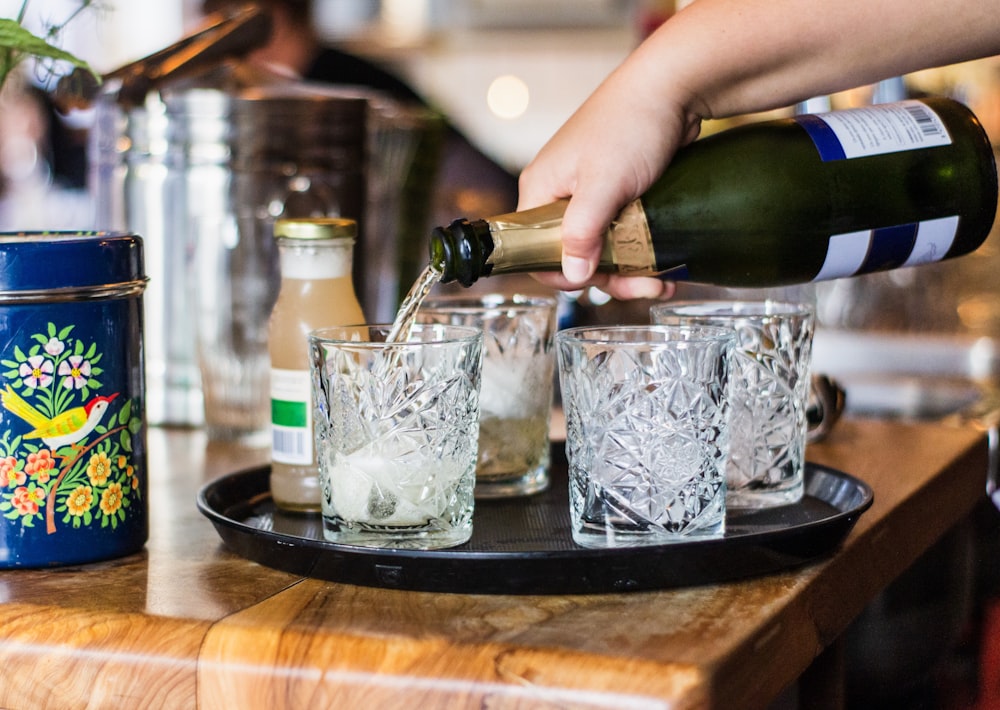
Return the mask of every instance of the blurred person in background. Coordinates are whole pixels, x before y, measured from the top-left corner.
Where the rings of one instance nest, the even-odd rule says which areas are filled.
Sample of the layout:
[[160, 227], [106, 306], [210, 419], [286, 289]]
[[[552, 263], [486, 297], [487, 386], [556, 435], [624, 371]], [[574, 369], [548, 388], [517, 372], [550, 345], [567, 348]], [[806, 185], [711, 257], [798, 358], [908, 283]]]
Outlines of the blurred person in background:
[[383, 92], [401, 101], [423, 103], [422, 98], [405, 82], [390, 71], [369, 60], [358, 57], [321, 41], [313, 23], [313, 0], [254, 0], [248, 3], [244, 0], [203, 0], [202, 11], [206, 14], [217, 12], [226, 13], [252, 5], [264, 10], [271, 19], [271, 33], [269, 42], [248, 54], [247, 60], [264, 66], [276, 73], [290, 78], [372, 88]]
[[92, 205], [86, 189], [87, 157], [86, 129], [73, 123], [72, 117], [63, 116], [55, 108], [48, 93], [19, 76], [5, 85], [0, 96], [0, 231], [41, 230], [75, 230], [89, 227], [92, 222]]
[[[340, 49], [321, 39], [313, 23], [313, 0], [256, 0], [252, 3], [270, 14], [272, 28], [270, 40], [247, 56], [247, 61], [260, 64], [275, 73], [291, 78], [337, 85], [365, 87], [378, 91], [400, 102], [434, 109], [420, 93], [390, 69], [371, 60]], [[438, 180], [434, 222], [449, 221], [459, 214], [495, 214], [514, 210], [517, 198], [517, 178], [471, 143], [454, 125], [446, 121], [444, 146]], [[247, 5], [246, 0], [202, 0], [203, 13], [230, 11]]]

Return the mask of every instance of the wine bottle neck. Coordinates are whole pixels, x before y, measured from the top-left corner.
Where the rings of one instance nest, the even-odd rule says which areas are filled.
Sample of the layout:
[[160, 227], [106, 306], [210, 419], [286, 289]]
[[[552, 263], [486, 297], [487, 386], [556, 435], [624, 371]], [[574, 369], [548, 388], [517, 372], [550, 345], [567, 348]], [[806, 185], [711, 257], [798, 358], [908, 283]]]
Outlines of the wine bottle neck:
[[[557, 271], [561, 268], [563, 246], [562, 222], [568, 200], [561, 200], [535, 208], [473, 221], [455, 220], [447, 227], [438, 227], [432, 232], [430, 249], [432, 262], [442, 274], [441, 281], [445, 283], [455, 280], [467, 287], [483, 276], [494, 274]], [[657, 266], [649, 226], [641, 202], [635, 199], [622, 210], [606, 231], [599, 267], [601, 271], [631, 274], [648, 274], [656, 272]]]
[[562, 200], [527, 210], [490, 217], [486, 219], [493, 242], [494, 247], [486, 262], [490, 273], [528, 272], [558, 269], [561, 262], [562, 248], [562, 220], [568, 201]]
[[[569, 200], [561, 200], [540, 207], [513, 213], [487, 218], [495, 249], [486, 261], [492, 268], [490, 273], [552, 271], [561, 269], [562, 247], [562, 219]], [[599, 270], [623, 273], [649, 273], [655, 270], [655, 258], [648, 224], [640, 200], [635, 200], [627, 205], [614, 220], [606, 233], [599, 265]]]

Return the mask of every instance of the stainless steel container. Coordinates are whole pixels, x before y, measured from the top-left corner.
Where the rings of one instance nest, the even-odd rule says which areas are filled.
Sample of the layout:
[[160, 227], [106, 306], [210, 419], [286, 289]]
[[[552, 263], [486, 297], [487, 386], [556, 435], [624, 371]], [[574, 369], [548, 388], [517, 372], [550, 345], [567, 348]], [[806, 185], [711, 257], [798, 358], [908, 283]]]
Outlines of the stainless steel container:
[[[207, 425], [211, 436], [265, 444], [268, 421], [266, 322], [278, 288], [277, 259], [270, 228], [277, 217], [316, 216], [349, 217], [365, 224], [369, 97], [362, 93], [286, 81], [226, 67], [149, 95], [144, 105], [125, 110], [111, 96], [99, 102], [91, 170], [100, 226], [139, 232], [146, 238], [150, 284], [146, 299], [149, 414], [151, 424]], [[357, 281], [364, 282], [363, 255], [359, 255]]]
[[150, 424], [200, 425], [204, 418], [193, 325], [196, 304], [190, 273], [195, 242], [181, 205], [173, 199], [182, 189], [184, 168], [174, 161], [168, 166], [168, 119], [165, 105], [157, 94], [150, 94], [143, 105], [127, 110], [118, 105], [113, 96], [105, 96], [97, 103], [95, 124], [91, 134], [90, 184], [96, 207], [95, 228], [136, 232], [144, 236], [150, 280], [144, 304], [147, 327], [146, 350], [147, 410]]

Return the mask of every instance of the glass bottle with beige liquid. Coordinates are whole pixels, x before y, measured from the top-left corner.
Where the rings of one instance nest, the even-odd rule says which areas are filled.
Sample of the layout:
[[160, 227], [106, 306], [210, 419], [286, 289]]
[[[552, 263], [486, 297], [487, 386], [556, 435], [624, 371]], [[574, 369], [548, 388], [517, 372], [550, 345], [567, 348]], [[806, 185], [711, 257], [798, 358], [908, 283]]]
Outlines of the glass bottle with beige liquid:
[[273, 229], [279, 248], [281, 276], [280, 291], [270, 319], [269, 338], [271, 370], [272, 461], [270, 479], [271, 493], [277, 506], [285, 510], [304, 512], [319, 511], [321, 499], [313, 436], [313, 410], [307, 336], [310, 331], [327, 326], [363, 324], [364, 318], [352, 280], [353, 248], [358, 226], [354, 220], [335, 218], [277, 220]]

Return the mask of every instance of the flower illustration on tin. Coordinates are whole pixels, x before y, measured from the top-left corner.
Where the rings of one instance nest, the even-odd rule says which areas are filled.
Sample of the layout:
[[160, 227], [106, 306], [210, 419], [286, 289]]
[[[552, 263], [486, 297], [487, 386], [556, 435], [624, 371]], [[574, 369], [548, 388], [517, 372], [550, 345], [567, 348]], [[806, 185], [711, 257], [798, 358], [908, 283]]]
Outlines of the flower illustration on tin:
[[26, 362], [20, 364], [18, 372], [26, 387], [33, 390], [46, 387], [51, 383], [53, 379], [52, 375], [54, 368], [52, 361], [40, 355], [36, 355], [28, 358]]
[[89, 486], [79, 485], [70, 493], [66, 500], [68, 514], [72, 516], [79, 517], [87, 513], [90, 509], [93, 502], [93, 489]]
[[107, 482], [111, 471], [111, 464], [107, 456], [104, 452], [100, 452], [91, 456], [87, 469], [87, 475], [92, 485], [99, 486]]
[[22, 486], [16, 489], [12, 498], [12, 503], [15, 509], [19, 511], [22, 515], [33, 515], [39, 512], [39, 507], [45, 504], [45, 492], [43, 488], [36, 487], [33, 482], [26, 487]]
[[51, 337], [46, 343], [43, 348], [47, 354], [48, 354], [52, 357], [57, 357], [65, 350], [65, 343], [61, 340], [55, 337]]
[[17, 460], [12, 456], [8, 456], [0, 460], [0, 488], [5, 488], [11, 485], [17, 485]]
[[26, 474], [18, 468], [18, 460], [9, 456], [0, 460], [0, 488], [21, 485], [26, 482]]
[[92, 371], [91, 363], [78, 355], [73, 355], [59, 364], [58, 373], [62, 378], [61, 383], [65, 389], [82, 389], [88, 385], [90, 376]]
[[42, 449], [28, 455], [24, 469], [27, 474], [31, 476], [39, 483], [47, 483], [50, 477], [50, 472], [54, 469], [56, 462], [48, 449]]
[[131, 399], [120, 398], [117, 393], [102, 395], [105, 355], [95, 342], [73, 336], [74, 325], [60, 327], [50, 322], [42, 332], [32, 333], [0, 356], [0, 390], [4, 422], [12, 426], [0, 432], [0, 517], [18, 523], [23, 530], [43, 522], [43, 535], [57, 533], [60, 522], [73, 528], [99, 526], [114, 529], [127, 520], [135, 502], [141, 499], [140, 478], [132, 464], [137, 437], [141, 435], [142, 420]]
[[101, 511], [106, 516], [112, 516], [121, 508], [123, 497], [122, 486], [117, 483], [112, 483], [103, 491], [100, 506]]

